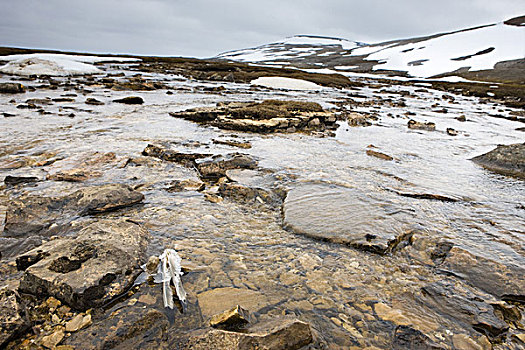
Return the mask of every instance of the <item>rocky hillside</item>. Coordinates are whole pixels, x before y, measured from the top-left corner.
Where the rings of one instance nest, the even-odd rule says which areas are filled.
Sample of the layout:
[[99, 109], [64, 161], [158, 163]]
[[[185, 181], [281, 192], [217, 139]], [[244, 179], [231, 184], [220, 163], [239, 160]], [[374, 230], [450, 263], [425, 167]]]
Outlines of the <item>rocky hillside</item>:
[[293, 37], [283, 41], [253, 48], [219, 54], [216, 58], [270, 65], [276, 65], [306, 69], [329, 69], [342, 74], [369, 73], [424, 78], [441, 78], [447, 76], [457, 76], [474, 80], [518, 82], [525, 83], [525, 50], [523, 45], [525, 38], [525, 16], [510, 19], [504, 22], [422, 37], [390, 41], [368, 45], [343, 39], [301, 36]]

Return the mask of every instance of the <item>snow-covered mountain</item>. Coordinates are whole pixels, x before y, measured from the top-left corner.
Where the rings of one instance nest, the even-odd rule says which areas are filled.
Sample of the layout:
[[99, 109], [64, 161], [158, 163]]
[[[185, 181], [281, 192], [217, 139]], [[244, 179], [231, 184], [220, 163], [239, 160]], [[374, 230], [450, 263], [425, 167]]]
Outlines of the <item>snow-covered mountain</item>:
[[376, 73], [392, 75], [402, 75], [421, 78], [451, 75], [457, 75], [473, 79], [488, 80], [509, 80], [525, 82], [525, 15], [503, 22], [424, 37], [397, 40], [369, 45], [358, 42], [342, 39], [307, 36], [296, 36], [280, 42], [264, 45], [254, 48], [220, 54], [215, 58], [269, 65], [277, 65], [307, 69], [328, 70], [348, 75], [358, 73]]
[[298, 63], [313, 57], [326, 57], [346, 52], [355, 48], [366, 46], [364, 43], [338, 38], [304, 35], [297, 35], [284, 40], [252, 48], [221, 53], [215, 58], [244, 62], [262, 63], [273, 65], [279, 64], [284, 65], [294, 62]]

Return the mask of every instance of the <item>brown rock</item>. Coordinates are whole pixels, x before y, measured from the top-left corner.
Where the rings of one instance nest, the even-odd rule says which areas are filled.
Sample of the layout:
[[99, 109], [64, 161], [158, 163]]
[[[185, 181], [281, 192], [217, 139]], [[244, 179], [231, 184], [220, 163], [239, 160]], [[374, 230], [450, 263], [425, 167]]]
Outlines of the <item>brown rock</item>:
[[378, 152], [370, 149], [366, 151], [367, 156], [368, 155], [371, 156], [385, 160], [392, 161], [393, 159], [394, 158], [390, 156], [381, 152]]
[[436, 126], [435, 123], [429, 122], [424, 123], [422, 122], [418, 122], [414, 120], [410, 119], [408, 123], [408, 128], [411, 129], [421, 130], [434, 131]]
[[212, 289], [199, 294], [197, 296], [203, 317], [210, 318], [215, 315], [238, 306], [256, 312], [270, 304], [270, 300], [262, 293], [248, 289], [235, 288], [230, 287]]
[[51, 349], [55, 349], [56, 346], [64, 339], [65, 335], [65, 333], [62, 327], [59, 327], [58, 329], [51, 334], [43, 337], [41, 340], [41, 344], [45, 347]]
[[229, 330], [237, 330], [242, 328], [250, 322], [250, 312], [237, 305], [231, 309], [215, 315], [211, 318], [210, 322], [210, 326], [217, 328]]
[[113, 102], [121, 103], [126, 104], [143, 104], [144, 102], [143, 98], [138, 96], [128, 96], [130, 97], [126, 97], [119, 99], [114, 100]]
[[65, 326], [65, 330], [68, 332], [75, 332], [81, 329], [89, 326], [92, 324], [91, 315], [89, 314], [83, 315], [85, 314], [79, 314], [74, 317], [74, 318], [67, 322]]
[[251, 350], [255, 349], [276, 350], [296, 350], [312, 343], [313, 339], [309, 324], [296, 319], [282, 318], [277, 318], [261, 322], [249, 328], [242, 333], [214, 329], [206, 332], [196, 332], [190, 335], [189, 341], [183, 349], [202, 350]]
[[21, 93], [25, 92], [25, 88], [22, 84], [18, 83], [0, 83], [0, 93]]

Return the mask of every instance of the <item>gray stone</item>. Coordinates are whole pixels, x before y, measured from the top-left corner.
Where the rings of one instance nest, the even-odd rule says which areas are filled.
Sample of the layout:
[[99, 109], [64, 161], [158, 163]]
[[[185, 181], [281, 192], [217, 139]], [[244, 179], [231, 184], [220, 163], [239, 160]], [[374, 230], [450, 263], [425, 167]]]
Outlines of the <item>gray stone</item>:
[[525, 303], [525, 268], [521, 265], [505, 264], [479, 256], [477, 256], [459, 247], [452, 247], [448, 253], [441, 267], [453, 273], [457, 276], [467, 281], [474, 286], [503, 300]]
[[387, 202], [381, 198], [373, 198], [359, 189], [325, 184], [317, 184], [311, 183], [298, 186], [289, 192], [284, 202], [282, 211], [284, 216], [283, 224], [285, 228], [295, 233], [325, 241], [342, 244], [364, 250], [382, 254], [392, 251], [401, 241], [406, 240], [412, 235], [413, 231], [412, 225], [413, 219], [409, 213], [397, 204]]
[[255, 349], [274, 350], [294, 350], [299, 349], [312, 343], [313, 341], [312, 333], [308, 324], [297, 319], [283, 318], [278, 318], [260, 322], [253, 326], [245, 330], [241, 333], [215, 329], [207, 331], [197, 331], [190, 335], [189, 340], [183, 349], [202, 350], [251, 350]]
[[76, 216], [82, 216], [115, 210], [141, 202], [144, 197], [141, 193], [132, 189], [128, 185], [116, 184], [107, 185], [87, 187], [62, 197], [48, 197], [26, 196], [11, 200], [7, 209], [4, 231], [4, 236], [11, 237], [22, 237], [33, 234], [43, 234], [53, 224], [65, 224]]
[[7, 289], [2, 289], [0, 292], [0, 349], [11, 340], [24, 331], [29, 327], [29, 324], [25, 318], [25, 311], [21, 304], [19, 303], [18, 296], [15, 292]]
[[440, 313], [455, 319], [461, 324], [468, 325], [474, 329], [492, 338], [497, 338], [509, 329], [509, 325], [497, 316], [494, 307], [487, 301], [487, 296], [477, 292], [471, 288], [459, 286], [454, 280], [443, 280], [428, 285], [422, 288], [423, 302], [429, 306], [432, 310], [436, 310]]
[[525, 143], [519, 144], [501, 145], [489, 152], [471, 159], [474, 162], [492, 171], [508, 175], [513, 175], [525, 178]]
[[220, 155], [214, 156], [208, 159], [198, 160], [197, 163], [197, 168], [200, 174], [203, 179], [216, 180], [226, 175], [226, 170], [237, 169], [255, 169], [258, 163], [254, 158], [247, 154], [233, 153], [224, 156]]
[[31, 255], [36, 253], [43, 254], [43, 258], [27, 268], [20, 284], [19, 291], [40, 296], [52, 296], [66, 303], [75, 309], [82, 310], [103, 305], [125, 292], [133, 283], [135, 279], [142, 271], [140, 267], [149, 236], [146, 230], [134, 223], [127, 221], [118, 221], [102, 220], [81, 229], [74, 238], [66, 237], [53, 240], [48, 242], [27, 254]]

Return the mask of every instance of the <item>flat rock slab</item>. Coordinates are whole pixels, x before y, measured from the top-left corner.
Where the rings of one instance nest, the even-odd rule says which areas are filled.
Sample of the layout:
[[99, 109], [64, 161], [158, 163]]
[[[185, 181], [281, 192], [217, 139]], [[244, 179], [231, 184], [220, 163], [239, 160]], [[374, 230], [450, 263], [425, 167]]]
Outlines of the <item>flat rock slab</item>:
[[[443, 280], [428, 285], [422, 288], [422, 300], [433, 310], [452, 318], [456, 319], [460, 323], [471, 327], [475, 330], [492, 338], [496, 338], [509, 329], [509, 325], [496, 315], [496, 311], [493, 305], [490, 304], [490, 296], [479, 293], [468, 287], [463, 287], [451, 280]], [[492, 298], [494, 303], [496, 301]]]
[[101, 220], [82, 229], [76, 234], [75, 238], [64, 237], [50, 241], [26, 254], [28, 256], [38, 255], [40, 259], [33, 259], [30, 266], [26, 269], [19, 288], [23, 292], [41, 296], [52, 296], [66, 303], [77, 310], [82, 310], [103, 305], [124, 292], [132, 285], [136, 277], [141, 271], [140, 264], [143, 263], [143, 258], [149, 235], [147, 231], [137, 224], [127, 221], [121, 221]]
[[459, 277], [464, 279], [474, 286], [503, 300], [525, 303], [525, 267], [516, 265], [505, 264], [475, 255], [459, 247], [453, 247], [448, 253], [441, 267], [452, 272]]
[[207, 107], [191, 109], [182, 112], [170, 113], [171, 116], [218, 127], [222, 129], [264, 133], [279, 132], [310, 131], [319, 131], [336, 128], [336, 118], [334, 113], [326, 111], [317, 103], [296, 101], [266, 100], [260, 103], [254, 102], [239, 102], [221, 103], [214, 107]]
[[406, 239], [413, 233], [409, 228], [410, 217], [400, 207], [382, 200], [372, 198], [362, 191], [357, 189], [325, 184], [312, 184], [299, 185], [289, 192], [283, 204], [283, 224], [285, 228], [295, 233], [318, 239], [335, 243], [343, 244], [364, 250], [382, 254], [389, 252], [401, 241]]
[[29, 327], [29, 322], [25, 319], [23, 307], [19, 303], [17, 294], [13, 291], [6, 289], [0, 290], [0, 349], [11, 339], [15, 337]]
[[7, 210], [4, 231], [4, 236], [11, 237], [23, 237], [28, 235], [43, 234], [54, 223], [65, 223], [73, 219], [77, 216], [82, 216], [115, 210], [141, 202], [144, 197], [141, 193], [132, 189], [128, 185], [118, 184], [109, 184], [107, 185], [87, 187], [62, 197], [48, 197], [24, 196], [10, 201]]
[[260, 322], [253, 326], [243, 331], [243, 333], [214, 329], [207, 331], [197, 331], [190, 335], [188, 343], [182, 348], [196, 350], [248, 350], [256, 349], [275, 350], [294, 350], [299, 349], [312, 343], [313, 341], [312, 333], [308, 324], [297, 319], [283, 318], [278, 318]]
[[261, 293], [253, 290], [229, 287], [212, 289], [199, 294], [197, 296], [203, 317], [208, 319], [215, 315], [235, 307], [238, 305], [245, 309], [249, 310], [253, 312], [257, 312], [263, 308], [272, 304], [268, 297]]
[[520, 144], [501, 145], [489, 152], [471, 159], [474, 162], [488, 169], [501, 174], [518, 176], [525, 179], [525, 143]]

